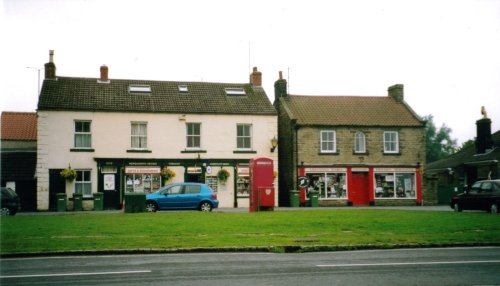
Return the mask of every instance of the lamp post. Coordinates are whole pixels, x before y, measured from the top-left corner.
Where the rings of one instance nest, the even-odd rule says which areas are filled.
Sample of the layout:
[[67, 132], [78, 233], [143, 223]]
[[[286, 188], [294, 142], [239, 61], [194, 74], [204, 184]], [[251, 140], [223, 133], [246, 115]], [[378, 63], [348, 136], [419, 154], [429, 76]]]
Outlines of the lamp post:
[[40, 91], [40, 71], [44, 68], [34, 67], [25, 67], [29, 69], [33, 69], [37, 70], [38, 74], [38, 79], [37, 92], [37, 96], [39, 95]]

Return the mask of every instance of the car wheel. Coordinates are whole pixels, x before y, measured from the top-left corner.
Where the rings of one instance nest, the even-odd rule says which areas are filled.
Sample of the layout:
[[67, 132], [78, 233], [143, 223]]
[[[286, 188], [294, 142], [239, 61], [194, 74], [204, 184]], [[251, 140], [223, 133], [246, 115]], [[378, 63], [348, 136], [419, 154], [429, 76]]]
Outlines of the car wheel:
[[11, 215], [11, 212], [9, 208], [5, 207], [1, 207], [0, 211], [0, 215], [3, 216], [7, 215]]
[[462, 210], [462, 209], [458, 202], [454, 204], [454, 211], [457, 212], [461, 212]]
[[498, 212], [498, 205], [494, 203], [493, 203], [490, 208], [490, 213], [495, 214], [499, 213]]
[[206, 201], [200, 204], [199, 209], [200, 211], [204, 211], [208, 212], [212, 211], [212, 204], [210, 202]]
[[154, 202], [147, 202], [146, 205], [146, 211], [149, 212], [156, 212], [158, 208], [156, 203]]

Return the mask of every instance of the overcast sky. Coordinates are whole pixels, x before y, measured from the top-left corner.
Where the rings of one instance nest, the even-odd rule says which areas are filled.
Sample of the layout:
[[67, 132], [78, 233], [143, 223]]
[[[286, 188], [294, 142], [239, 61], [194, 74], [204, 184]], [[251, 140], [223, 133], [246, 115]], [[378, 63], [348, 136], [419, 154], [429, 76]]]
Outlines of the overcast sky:
[[[438, 127], [444, 123], [453, 130], [452, 137], [461, 142], [475, 137], [475, 121], [481, 118], [480, 109], [484, 104], [492, 121], [492, 132], [500, 130], [500, 0], [439, 0], [425, 1], [381, 0], [309, 1], [273, 0], [233, 1], [205, 0], [153, 1], [59, 0], [3, 0], [0, 24], [1, 39], [1, 111], [35, 111], [37, 106], [38, 70], [47, 62], [50, 48], [54, 50], [58, 76], [99, 77], [99, 65], [108, 64], [110, 78], [247, 83], [251, 67], [257, 66], [263, 74], [263, 85], [270, 99], [274, 100], [274, 84], [280, 70], [289, 81], [289, 93], [301, 95], [349, 95], [386, 96], [388, 86], [398, 83], [404, 84], [406, 101], [421, 116], [432, 114]], [[42, 81], [44, 71], [40, 70]]]

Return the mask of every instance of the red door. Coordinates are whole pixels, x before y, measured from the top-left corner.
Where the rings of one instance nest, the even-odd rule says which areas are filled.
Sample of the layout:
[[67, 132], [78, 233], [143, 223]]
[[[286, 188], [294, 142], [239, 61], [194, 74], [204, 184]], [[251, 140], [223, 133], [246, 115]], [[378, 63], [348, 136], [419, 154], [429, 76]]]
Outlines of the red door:
[[352, 173], [352, 185], [350, 194], [350, 198], [354, 206], [364, 206], [369, 205], [369, 190], [368, 173]]

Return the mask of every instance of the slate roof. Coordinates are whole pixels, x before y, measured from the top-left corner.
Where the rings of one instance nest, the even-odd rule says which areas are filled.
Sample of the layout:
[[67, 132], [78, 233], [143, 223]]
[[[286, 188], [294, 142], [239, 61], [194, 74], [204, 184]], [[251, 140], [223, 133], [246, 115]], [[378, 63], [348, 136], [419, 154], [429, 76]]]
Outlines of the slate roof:
[[[276, 115], [276, 111], [262, 88], [242, 83], [221, 83], [136, 80], [111, 79], [109, 83], [99, 83], [97, 78], [58, 77], [57, 80], [44, 80], [38, 104], [38, 110], [94, 111], [113, 112], [177, 113], [201, 113], [224, 114], [269, 115]], [[129, 93], [129, 85], [147, 85], [151, 87], [151, 93]], [[227, 96], [224, 88], [244, 88], [246, 96]], [[189, 92], [185, 93], [179, 92], [179, 85], [184, 85], [188, 87]]]
[[323, 125], [346, 126], [383, 126], [422, 127], [424, 123], [405, 102], [398, 102], [391, 97], [387, 96], [316, 96], [291, 95], [280, 98], [281, 102], [289, 112], [291, 117], [296, 119], [298, 125]]
[[468, 146], [460, 151], [451, 155], [446, 158], [427, 164], [426, 169], [427, 172], [439, 171], [448, 168], [454, 168], [459, 166], [463, 164], [467, 164], [471, 165], [478, 164], [482, 162], [493, 160], [500, 160], [500, 130], [492, 134], [493, 144], [493, 149], [490, 151], [483, 154], [476, 154], [476, 149], [475, 145]]
[[32, 141], [37, 140], [37, 116], [35, 112], [2, 112], [1, 117], [1, 139], [4, 140]]

